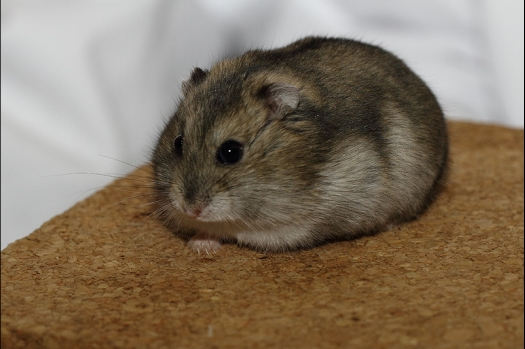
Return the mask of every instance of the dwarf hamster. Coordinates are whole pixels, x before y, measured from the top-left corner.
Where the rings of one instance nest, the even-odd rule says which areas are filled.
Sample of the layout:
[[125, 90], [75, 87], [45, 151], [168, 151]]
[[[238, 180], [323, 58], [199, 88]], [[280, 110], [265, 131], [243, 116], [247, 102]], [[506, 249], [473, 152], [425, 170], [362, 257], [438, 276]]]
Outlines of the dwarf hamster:
[[341, 38], [308, 37], [281, 48], [269, 50], [251, 50], [238, 57], [220, 61], [207, 70], [196, 67], [182, 87], [183, 95], [176, 111], [161, 133], [152, 157], [155, 190], [163, 217], [180, 231], [186, 231], [189, 238], [188, 246], [197, 251], [211, 252], [220, 248], [221, 242], [232, 241], [261, 251], [283, 251], [314, 246], [329, 239], [342, 239], [379, 231], [398, 223], [413, 219], [423, 212], [435, 197], [447, 165], [448, 139], [443, 113], [435, 97], [425, 83], [396, 56], [376, 46]]

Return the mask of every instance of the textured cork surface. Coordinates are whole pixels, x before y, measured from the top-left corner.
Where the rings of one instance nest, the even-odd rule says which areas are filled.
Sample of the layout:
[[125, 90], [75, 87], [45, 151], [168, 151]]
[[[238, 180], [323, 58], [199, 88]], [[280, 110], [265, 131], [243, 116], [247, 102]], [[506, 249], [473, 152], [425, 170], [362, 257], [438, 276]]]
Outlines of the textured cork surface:
[[264, 254], [227, 244], [215, 255], [199, 255], [187, 249], [182, 241], [164, 228], [159, 220], [149, 216], [153, 208], [146, 204], [152, 199], [135, 179], [144, 177], [146, 172], [140, 171], [111, 185], [46, 223], [29, 236], [9, 245], [1, 254], [1, 294], [2, 348], [308, 348], [346, 347], [351, 348], [522, 348], [524, 343], [523, 244], [523, 131], [464, 123], [450, 123], [452, 164], [448, 186], [439, 199], [420, 219], [374, 236], [326, 245], [309, 250], [282, 254]]

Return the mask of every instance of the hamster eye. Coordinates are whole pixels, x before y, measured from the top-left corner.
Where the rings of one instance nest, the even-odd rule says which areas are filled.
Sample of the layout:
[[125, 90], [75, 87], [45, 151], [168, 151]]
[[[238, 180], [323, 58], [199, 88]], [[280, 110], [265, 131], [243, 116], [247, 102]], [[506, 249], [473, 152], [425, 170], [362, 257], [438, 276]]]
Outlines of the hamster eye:
[[173, 144], [174, 148], [175, 151], [178, 156], [180, 156], [182, 155], [183, 147], [183, 139], [182, 135], [178, 135], [175, 139]]
[[218, 149], [216, 157], [218, 161], [222, 164], [227, 165], [231, 165], [237, 163], [242, 158], [243, 154], [243, 148], [242, 144], [232, 140], [228, 140], [221, 145]]

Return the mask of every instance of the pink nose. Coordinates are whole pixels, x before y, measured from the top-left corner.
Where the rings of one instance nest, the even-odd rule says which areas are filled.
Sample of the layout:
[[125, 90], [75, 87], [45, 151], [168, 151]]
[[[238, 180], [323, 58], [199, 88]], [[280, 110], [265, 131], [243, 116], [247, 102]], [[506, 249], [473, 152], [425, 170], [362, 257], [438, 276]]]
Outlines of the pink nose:
[[192, 218], [198, 218], [202, 211], [200, 208], [184, 208], [184, 211], [186, 215]]

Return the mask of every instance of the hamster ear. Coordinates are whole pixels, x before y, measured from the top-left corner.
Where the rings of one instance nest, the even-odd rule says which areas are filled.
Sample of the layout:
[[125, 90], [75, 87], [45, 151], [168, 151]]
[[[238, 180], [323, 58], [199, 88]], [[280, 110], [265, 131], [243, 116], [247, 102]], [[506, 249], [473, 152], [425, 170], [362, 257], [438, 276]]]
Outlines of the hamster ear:
[[270, 109], [269, 119], [273, 119], [287, 114], [296, 109], [299, 103], [299, 92], [298, 88], [289, 84], [279, 83], [275, 83], [266, 86], [261, 89], [261, 93]]
[[190, 88], [198, 85], [204, 81], [208, 75], [209, 71], [208, 70], [204, 70], [198, 67], [196, 67], [192, 72], [190, 78], [182, 83], [182, 90], [184, 95], [186, 95]]

